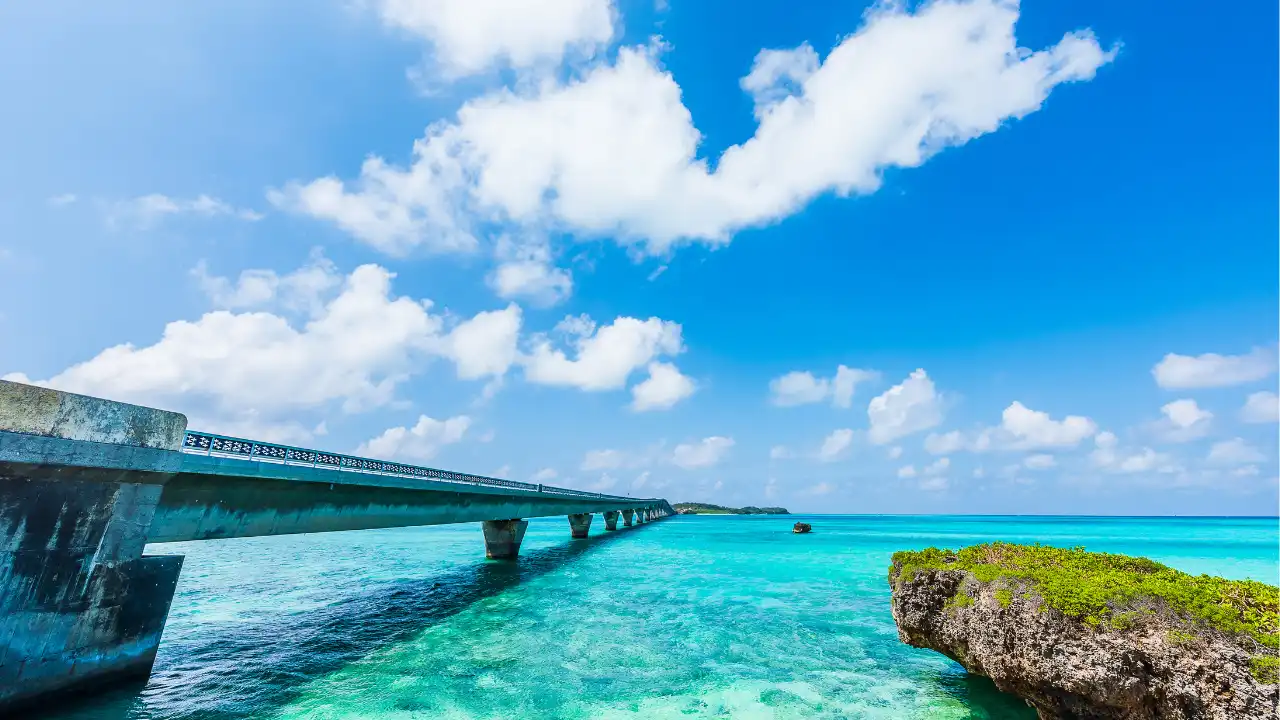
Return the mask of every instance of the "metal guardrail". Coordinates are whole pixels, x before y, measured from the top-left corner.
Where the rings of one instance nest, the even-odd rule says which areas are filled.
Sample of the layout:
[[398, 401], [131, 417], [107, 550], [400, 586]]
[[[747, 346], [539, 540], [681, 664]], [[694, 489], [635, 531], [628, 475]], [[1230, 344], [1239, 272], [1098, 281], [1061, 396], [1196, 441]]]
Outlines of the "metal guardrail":
[[633, 502], [646, 500], [495, 478], [314, 450], [193, 431], [186, 431], [181, 450], [186, 453], [212, 455], [248, 460], [326, 468], [372, 474], [403, 476], [482, 486], [510, 488], [547, 494]]

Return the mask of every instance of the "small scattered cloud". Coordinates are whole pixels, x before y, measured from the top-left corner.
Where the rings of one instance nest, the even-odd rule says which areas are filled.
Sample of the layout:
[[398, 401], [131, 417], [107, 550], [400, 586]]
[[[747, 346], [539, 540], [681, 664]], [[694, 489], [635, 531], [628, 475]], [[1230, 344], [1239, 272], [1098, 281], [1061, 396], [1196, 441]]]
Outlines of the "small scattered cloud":
[[918, 473], [914, 465], [905, 465], [907, 466], [900, 467], [897, 472], [897, 476], [904, 479], [916, 477]]
[[461, 441], [471, 423], [471, 419], [466, 416], [453, 417], [442, 421], [422, 414], [412, 428], [401, 426], [387, 429], [381, 435], [362, 444], [356, 453], [380, 459], [398, 459], [419, 461], [432, 459], [442, 447]]
[[548, 467], [540, 470], [530, 477], [530, 481], [536, 483], [545, 483], [558, 477], [557, 471]]
[[1226, 387], [1260, 380], [1277, 371], [1277, 359], [1274, 351], [1268, 348], [1254, 348], [1251, 352], [1241, 355], [1222, 355], [1214, 353], [1207, 353], [1197, 356], [1190, 356], [1168, 353], [1151, 371], [1159, 387], [1169, 389], [1189, 389]]
[[602, 469], [615, 469], [621, 467], [626, 461], [624, 454], [620, 451], [612, 449], [590, 450], [585, 455], [580, 465], [580, 469], [584, 471], [590, 471]]
[[1035, 454], [1024, 459], [1023, 466], [1028, 469], [1035, 470], [1041, 470], [1053, 468], [1057, 465], [1056, 459], [1053, 455], [1045, 454]]
[[1186, 442], [1203, 437], [1211, 430], [1213, 413], [1199, 407], [1194, 399], [1179, 399], [1162, 406], [1161, 412], [1165, 417], [1147, 426], [1149, 430], [1159, 441], [1177, 443]]
[[818, 459], [823, 462], [830, 462], [840, 459], [851, 445], [854, 437], [854, 430], [847, 428], [841, 428], [833, 431], [825, 438], [818, 452]]
[[142, 229], [151, 228], [165, 218], [183, 215], [191, 215], [209, 218], [224, 217], [253, 222], [265, 218], [262, 213], [249, 209], [236, 207], [218, 198], [202, 194], [193, 199], [172, 198], [161, 194], [151, 194], [131, 199], [109, 203], [106, 207], [106, 220], [110, 227], [130, 226]]
[[53, 196], [47, 199], [48, 206], [56, 207], [64, 207], [76, 203], [78, 199], [77, 195], [73, 193], [67, 193], [59, 195]]
[[638, 412], [669, 409], [682, 400], [692, 395], [696, 389], [694, 381], [681, 373], [675, 365], [662, 362], [653, 362], [648, 367], [649, 377], [632, 387], [633, 400], [630, 407], [633, 411]]
[[771, 460], [786, 459], [791, 458], [793, 455], [790, 449], [782, 445], [775, 445], [770, 450], [770, 454], [769, 456]]
[[1280, 398], [1276, 393], [1268, 391], [1259, 391], [1249, 395], [1240, 413], [1241, 420], [1247, 423], [1273, 423], [1280, 422]]
[[710, 467], [718, 464], [735, 444], [732, 438], [716, 436], [712, 436], [695, 443], [689, 443], [677, 445], [672, 452], [671, 462], [680, 467], [687, 469]]
[[942, 399], [936, 390], [934, 384], [923, 369], [916, 369], [901, 383], [892, 387], [869, 402], [868, 411], [870, 425], [869, 438], [874, 444], [886, 444], [907, 435], [937, 426], [943, 419]]
[[793, 371], [772, 380], [769, 385], [772, 404], [785, 407], [822, 402], [830, 398], [833, 406], [840, 408], [847, 408], [851, 406], [853, 397], [858, 385], [874, 381], [880, 377], [878, 372], [839, 365], [834, 376], [830, 378], [819, 378], [807, 371]]
[[1207, 461], [1212, 464], [1223, 465], [1239, 465], [1265, 462], [1267, 458], [1261, 451], [1247, 442], [1242, 438], [1237, 437], [1232, 439], [1218, 442], [1212, 445], [1207, 457]]

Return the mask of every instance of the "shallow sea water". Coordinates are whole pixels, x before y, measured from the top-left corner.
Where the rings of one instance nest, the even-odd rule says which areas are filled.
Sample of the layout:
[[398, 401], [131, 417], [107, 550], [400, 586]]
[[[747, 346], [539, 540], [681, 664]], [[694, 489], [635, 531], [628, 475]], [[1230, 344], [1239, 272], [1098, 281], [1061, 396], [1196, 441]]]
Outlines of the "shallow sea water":
[[[540, 718], [593, 719], [735, 718], [739, 719], [842, 718], [1034, 719], [1028, 708], [940, 655], [900, 644], [890, 614], [886, 575], [892, 551], [933, 546], [956, 547], [989, 540], [1047, 543], [1151, 557], [1188, 572], [1278, 582], [1280, 522], [1275, 519], [872, 516], [680, 516], [608, 534], [597, 516], [588, 540], [572, 541], [564, 518], [532, 520], [518, 563], [486, 561], [477, 524], [153, 545], [148, 553], [187, 555], [153, 676], [143, 688], [124, 688], [47, 716], [59, 720], [271, 720]], [[813, 523], [814, 533], [796, 536], [789, 529], [798, 519]]]

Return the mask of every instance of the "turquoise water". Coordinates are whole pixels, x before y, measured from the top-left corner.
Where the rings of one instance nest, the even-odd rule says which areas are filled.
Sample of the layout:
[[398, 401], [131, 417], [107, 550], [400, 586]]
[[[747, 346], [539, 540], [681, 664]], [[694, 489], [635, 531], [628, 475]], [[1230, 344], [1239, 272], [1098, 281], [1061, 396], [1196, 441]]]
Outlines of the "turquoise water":
[[[564, 518], [532, 520], [518, 563], [485, 562], [479, 526], [469, 525], [155, 545], [148, 552], [187, 555], [153, 677], [145, 687], [121, 690], [52, 716], [62, 720], [266, 718], [284, 720], [355, 718], [592, 718], [1034, 718], [1024, 706], [936, 654], [900, 644], [888, 608], [887, 568], [892, 551], [937, 545], [954, 547], [994, 539], [1072, 546], [1147, 556], [1187, 571], [1278, 582], [1277, 519], [1029, 518], [905, 516], [698, 517], [676, 517], [607, 535], [598, 517], [588, 540], [571, 541]], [[798, 536], [789, 532], [796, 519], [813, 523], [814, 533]]]

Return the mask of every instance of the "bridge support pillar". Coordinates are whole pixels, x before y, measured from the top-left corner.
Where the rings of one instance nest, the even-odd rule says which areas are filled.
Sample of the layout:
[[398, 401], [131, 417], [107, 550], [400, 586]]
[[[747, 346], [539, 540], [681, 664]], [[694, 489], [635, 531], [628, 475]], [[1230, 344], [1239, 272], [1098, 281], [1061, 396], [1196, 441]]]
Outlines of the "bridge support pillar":
[[143, 556], [146, 535], [164, 484], [181, 465], [179, 448], [187, 419], [181, 415], [0, 381], [0, 549], [0, 674], [0, 716], [65, 697], [87, 688], [149, 677], [182, 564], [182, 556]]
[[518, 557], [519, 550], [528, 525], [528, 521], [519, 519], [483, 521], [482, 526], [487, 559], [495, 559], [510, 560]]
[[632, 527], [634, 520], [634, 509], [627, 509], [621, 511], [625, 528], [626, 527]]
[[581, 514], [572, 514], [567, 517], [571, 528], [571, 534], [572, 538], [577, 539], [587, 538], [590, 526], [594, 515], [590, 513], [583, 513]]
[[606, 531], [617, 531], [617, 524], [619, 513], [616, 511], [608, 511], [604, 512], [605, 526]]

